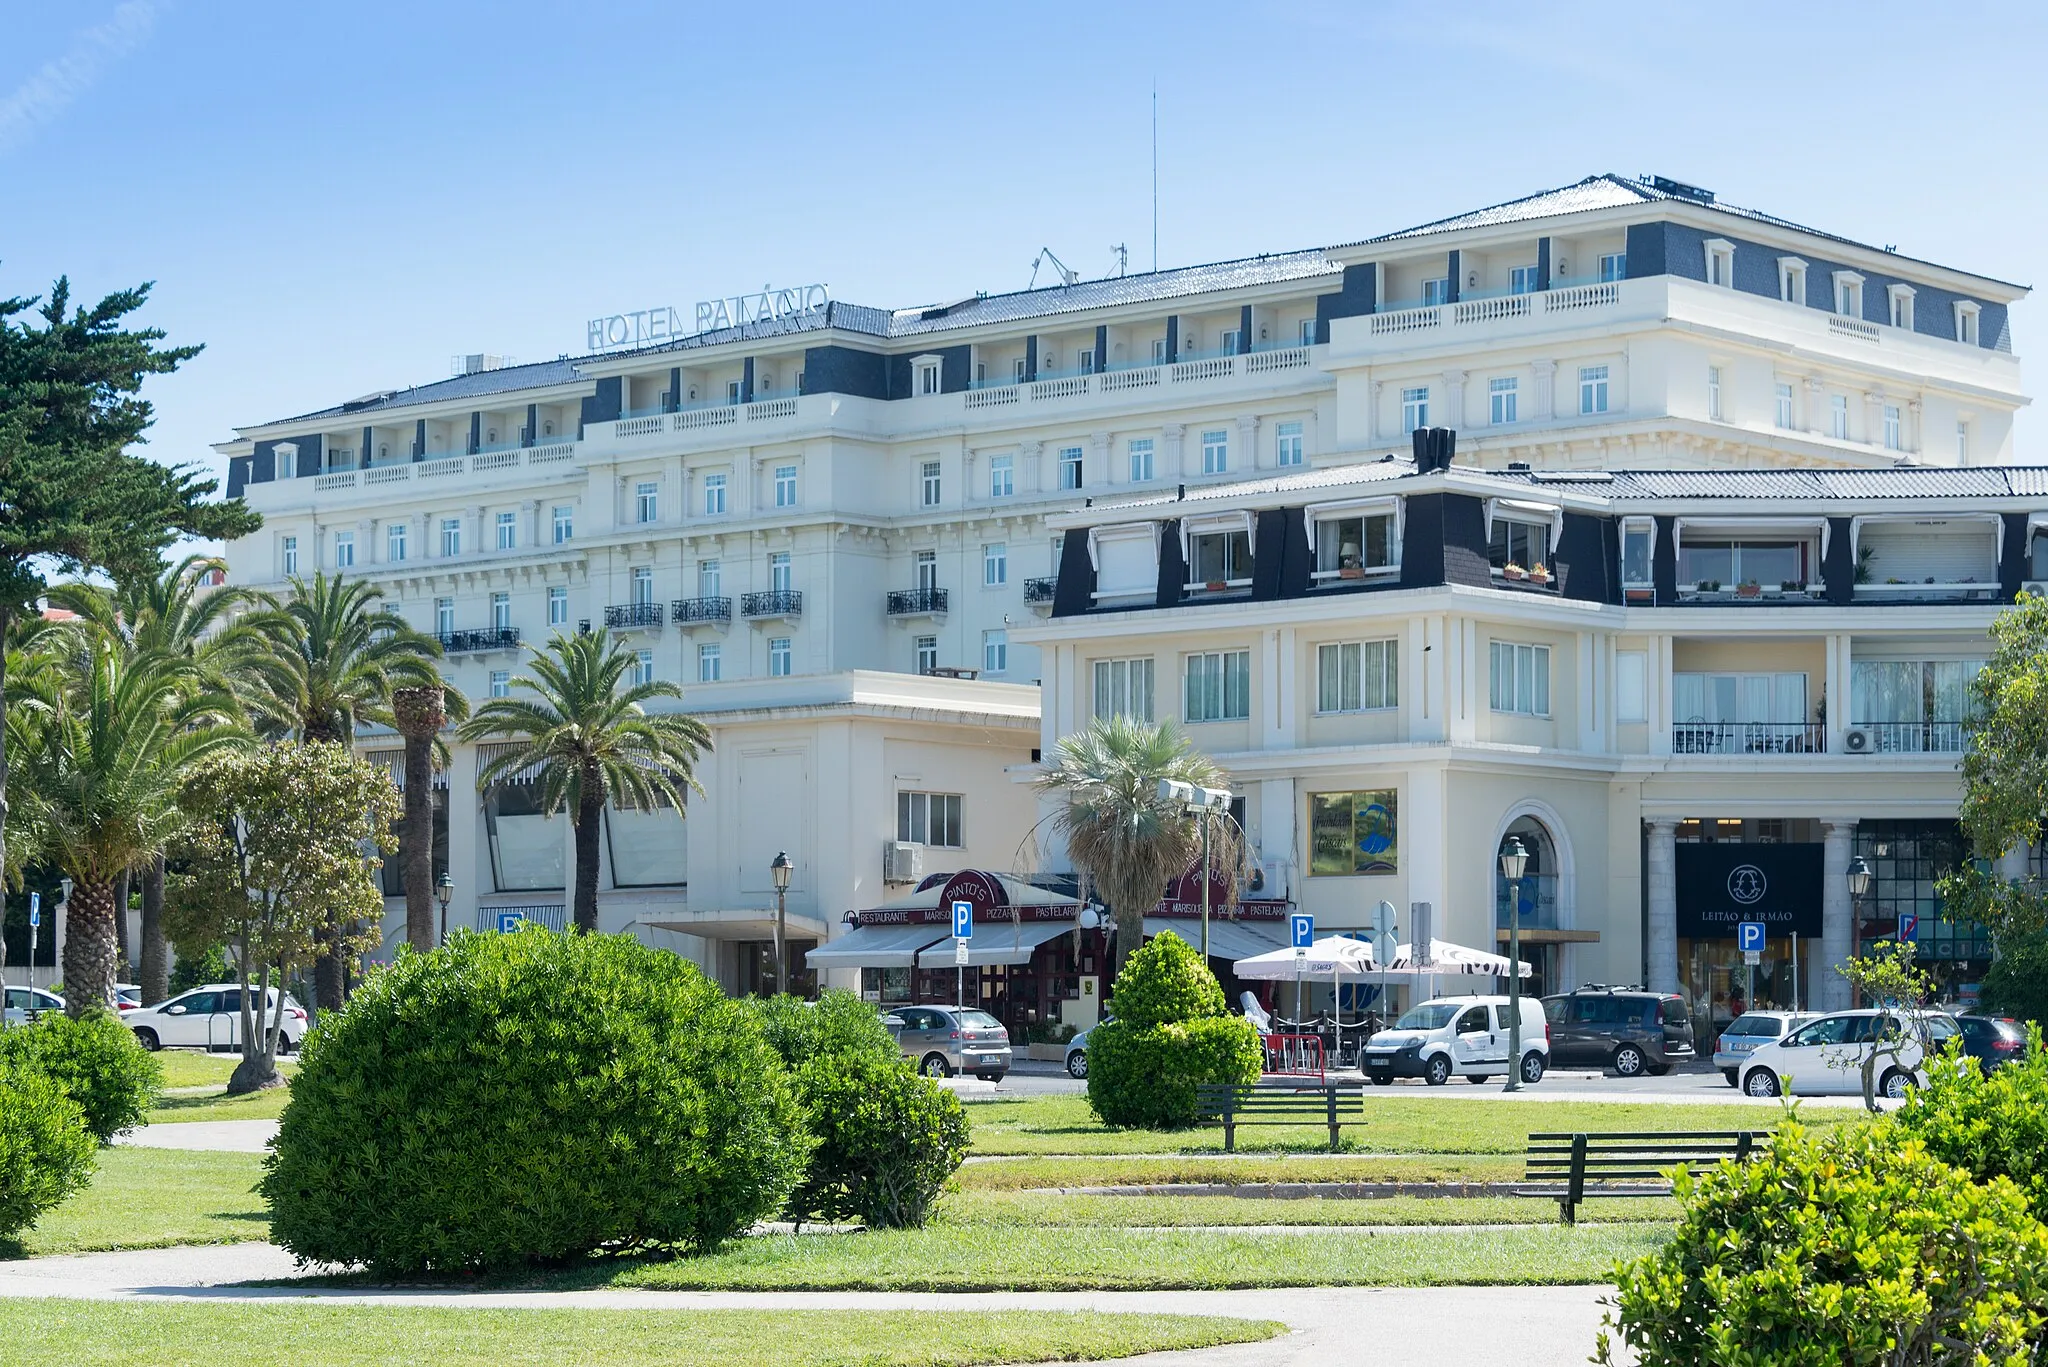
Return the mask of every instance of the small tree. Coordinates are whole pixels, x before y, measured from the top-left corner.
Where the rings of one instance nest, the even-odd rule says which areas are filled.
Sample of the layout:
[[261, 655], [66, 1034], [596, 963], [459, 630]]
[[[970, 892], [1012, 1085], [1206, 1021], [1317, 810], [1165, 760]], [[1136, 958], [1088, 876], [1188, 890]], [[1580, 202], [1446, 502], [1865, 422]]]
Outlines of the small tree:
[[[289, 968], [318, 952], [356, 953], [361, 944], [316, 938], [323, 926], [381, 924], [384, 903], [374, 872], [377, 861], [363, 854], [387, 839], [401, 806], [387, 774], [336, 742], [316, 742], [303, 745], [271, 745], [250, 753], [223, 756], [200, 769], [187, 786], [185, 801], [194, 825], [185, 853], [189, 870], [177, 880], [173, 922], [179, 943], [230, 942], [236, 959], [241, 992], [242, 1059], [228, 1083], [230, 1095], [277, 1085], [276, 1050]], [[275, 971], [280, 989], [269, 1021], [261, 1018]]]
[[2048, 891], [2035, 879], [2008, 880], [1993, 870], [1993, 861], [2027, 842], [2037, 840], [2048, 815], [2048, 599], [2024, 594], [1992, 623], [1993, 655], [1970, 684], [1970, 711], [1963, 724], [1967, 742], [1960, 765], [1965, 789], [1959, 817], [1975, 857], [1944, 876], [1938, 885], [1948, 915], [1985, 924], [2000, 946], [2048, 927]]
[[1873, 1033], [1874, 1047], [1862, 1056], [1861, 1069], [1862, 1092], [1867, 1110], [1878, 1113], [1877, 1090], [1879, 1080], [1900, 1066], [1908, 1049], [1917, 1044], [1922, 1061], [1936, 1053], [1924, 1007], [1935, 988], [1931, 977], [1914, 965], [1915, 946], [1910, 942], [1884, 941], [1872, 946], [1871, 954], [1853, 959], [1836, 970], [1850, 981], [1854, 993], [1881, 1009]]

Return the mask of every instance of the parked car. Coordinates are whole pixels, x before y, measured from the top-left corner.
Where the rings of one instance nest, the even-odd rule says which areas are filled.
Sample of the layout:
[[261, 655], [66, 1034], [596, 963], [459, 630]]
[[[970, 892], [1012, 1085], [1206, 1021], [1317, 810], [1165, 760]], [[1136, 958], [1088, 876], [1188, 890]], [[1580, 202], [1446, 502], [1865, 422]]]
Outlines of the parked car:
[[1684, 997], [1634, 988], [1618, 988], [1593, 985], [1543, 999], [1543, 1008], [1550, 1027], [1552, 1060], [1556, 1066], [1587, 1065], [1610, 1068], [1623, 1077], [1666, 1074], [1674, 1064], [1695, 1056], [1694, 1030]]
[[1013, 1054], [1006, 1028], [995, 1017], [978, 1009], [923, 1005], [896, 1007], [883, 1017], [883, 1023], [898, 1040], [906, 1058], [914, 1060], [920, 1072], [929, 1077], [946, 1077], [958, 1072], [971, 1073], [987, 1081], [1000, 1081], [1010, 1069]]
[[[1750, 1051], [1740, 1070], [1741, 1088], [1749, 1096], [1857, 1094], [1862, 1091], [1862, 1064], [1888, 1039], [1906, 1036], [1896, 1061], [1887, 1062], [1876, 1081], [1879, 1094], [1895, 1099], [1926, 1082], [1925, 1059], [1918, 1035], [1896, 1011], [1861, 1009], [1822, 1016]], [[1955, 1019], [1940, 1011], [1916, 1013], [1936, 1051], [1959, 1031]]]
[[123, 1014], [138, 1009], [142, 1005], [141, 986], [134, 984], [115, 984], [116, 1010]]
[[1092, 1029], [1076, 1035], [1067, 1045], [1065, 1057], [1065, 1069], [1070, 1076], [1076, 1079], [1085, 1080], [1088, 1074], [1087, 1053], [1087, 1042]]
[[7, 987], [6, 992], [4, 1014], [6, 1025], [26, 1024], [33, 1014], [63, 1010], [66, 1004], [61, 997], [41, 989], [29, 989], [25, 987]]
[[1790, 1012], [1771, 1009], [1754, 1009], [1734, 1018], [1719, 1036], [1713, 1058], [1714, 1066], [1720, 1070], [1731, 1087], [1739, 1086], [1741, 1065], [1759, 1045], [1777, 1040], [1793, 1029], [1815, 1018], [1814, 1014]]
[[2027, 1035], [2024, 1027], [2014, 1020], [1965, 1013], [1954, 1018], [1963, 1036], [1963, 1048], [1968, 1056], [1978, 1059], [1983, 1072], [1988, 1074], [1999, 1067], [2024, 1057], [2027, 1047]]
[[[1478, 1084], [1509, 1072], [1510, 1001], [1508, 997], [1444, 997], [1418, 1004], [1402, 1015], [1391, 1028], [1375, 1033], [1362, 1050], [1362, 1069], [1375, 1085], [1389, 1085], [1398, 1077], [1421, 1077], [1431, 1086], [1441, 1086], [1456, 1074]], [[1529, 1084], [1540, 1080], [1551, 1058], [1551, 1043], [1541, 1002], [1532, 997], [1521, 999], [1521, 1080]]]
[[[152, 1007], [140, 1007], [121, 1016], [145, 1048], [192, 1047], [219, 1051], [241, 1048], [241, 989], [237, 983], [218, 983], [201, 986]], [[281, 1052], [290, 1052], [300, 1045], [308, 1028], [307, 1012], [289, 993], [284, 998], [284, 1015], [281, 1024], [279, 1046]], [[269, 991], [263, 1018], [266, 1029], [278, 1002], [277, 988]]]

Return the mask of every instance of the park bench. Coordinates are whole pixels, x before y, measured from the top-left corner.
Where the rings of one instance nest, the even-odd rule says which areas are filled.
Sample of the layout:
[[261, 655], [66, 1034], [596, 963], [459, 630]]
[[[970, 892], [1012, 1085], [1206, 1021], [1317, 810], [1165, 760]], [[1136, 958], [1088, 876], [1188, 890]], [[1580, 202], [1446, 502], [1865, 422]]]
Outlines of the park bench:
[[1310, 1084], [1232, 1086], [1206, 1083], [1197, 1090], [1203, 1115], [1223, 1124], [1226, 1152], [1234, 1152], [1235, 1129], [1243, 1125], [1289, 1125], [1322, 1124], [1328, 1127], [1331, 1151], [1337, 1149], [1343, 1124], [1362, 1124], [1362, 1088], [1327, 1081]]
[[1518, 1195], [1548, 1197], [1559, 1201], [1562, 1223], [1575, 1223], [1575, 1207], [1591, 1198], [1669, 1194], [1671, 1172], [1677, 1168], [1696, 1173], [1727, 1159], [1745, 1162], [1769, 1142], [1770, 1131], [1692, 1131], [1651, 1133], [1531, 1133], [1526, 1156], [1525, 1185]]

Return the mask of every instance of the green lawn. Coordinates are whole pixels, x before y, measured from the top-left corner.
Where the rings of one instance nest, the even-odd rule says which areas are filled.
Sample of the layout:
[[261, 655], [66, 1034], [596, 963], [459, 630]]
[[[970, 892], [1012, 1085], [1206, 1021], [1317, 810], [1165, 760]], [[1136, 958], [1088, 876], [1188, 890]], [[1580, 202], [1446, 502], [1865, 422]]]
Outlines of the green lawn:
[[0, 1257], [267, 1239], [269, 1210], [253, 1190], [261, 1172], [261, 1157], [251, 1154], [175, 1151], [114, 1146], [100, 1152], [99, 1170], [90, 1187], [46, 1214], [12, 1249], [0, 1242]]
[[1513, 1181], [1522, 1178], [1521, 1159], [1500, 1155], [1394, 1158], [1354, 1154], [1277, 1154], [1268, 1152], [1245, 1155], [1201, 1154], [1173, 1157], [1022, 1157], [967, 1164], [956, 1179], [963, 1190], [995, 1191], [1069, 1187], [1151, 1184], [1412, 1181]]
[[[1378, 1199], [1305, 1198], [1277, 1199], [1167, 1195], [1153, 1196], [1093, 1196], [1039, 1192], [960, 1192], [949, 1195], [940, 1205], [940, 1220], [947, 1225], [1059, 1227], [1159, 1227], [1384, 1225], [1429, 1226], [1556, 1223], [1560, 1215], [1555, 1200], [1503, 1197], [1464, 1198], [1402, 1197]], [[1580, 1210], [1580, 1221], [1675, 1221], [1679, 1208], [1670, 1198], [1618, 1198], [1593, 1201]]]
[[163, 1096], [148, 1114], [152, 1124], [206, 1121], [260, 1119], [276, 1119], [281, 1115], [290, 1095], [290, 1087], [279, 1087], [231, 1098], [226, 1096], [224, 1082], [203, 1092]]
[[412, 1367], [539, 1367], [543, 1364], [604, 1362], [610, 1367], [815, 1367], [856, 1363], [869, 1367], [966, 1367], [970, 1364], [1091, 1360], [1267, 1339], [1285, 1331], [1280, 1323], [1213, 1317], [1113, 1313], [615, 1310], [527, 1310], [336, 1306], [313, 1304], [181, 1304], [0, 1300], [0, 1343], [6, 1343], [8, 1360], [54, 1367], [216, 1367], [225, 1362], [319, 1362], [325, 1367], [369, 1367], [402, 1362]]
[[[171, 1089], [202, 1086], [224, 1087], [240, 1058], [238, 1053], [212, 1053], [189, 1049], [162, 1049], [155, 1055], [163, 1069], [165, 1087]], [[296, 1059], [279, 1058], [279, 1071], [288, 1075], [297, 1068]]]

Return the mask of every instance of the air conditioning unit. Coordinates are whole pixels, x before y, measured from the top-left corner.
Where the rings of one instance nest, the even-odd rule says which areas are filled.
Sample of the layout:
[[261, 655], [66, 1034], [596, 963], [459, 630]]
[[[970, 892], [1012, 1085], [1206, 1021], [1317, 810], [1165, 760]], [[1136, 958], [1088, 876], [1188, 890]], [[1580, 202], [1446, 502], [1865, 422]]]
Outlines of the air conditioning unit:
[[921, 881], [924, 875], [924, 846], [912, 842], [892, 841], [885, 844], [884, 861], [884, 883], [913, 884]]
[[2048, 598], [2048, 581], [2040, 580], [2023, 581], [2022, 591]]
[[1845, 729], [1843, 736], [1843, 748], [1846, 753], [1855, 754], [1865, 754], [1872, 753], [1877, 749], [1875, 733], [1867, 728], [1853, 726]]

